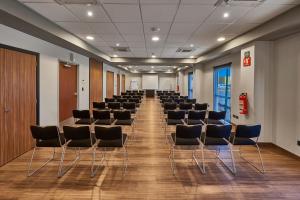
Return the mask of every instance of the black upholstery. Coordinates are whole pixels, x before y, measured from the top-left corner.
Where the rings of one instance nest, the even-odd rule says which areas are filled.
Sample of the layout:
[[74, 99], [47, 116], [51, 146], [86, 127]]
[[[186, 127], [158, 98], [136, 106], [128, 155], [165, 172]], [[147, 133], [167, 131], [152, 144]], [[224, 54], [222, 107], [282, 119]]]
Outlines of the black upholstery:
[[90, 115], [90, 111], [88, 110], [73, 110], [73, 116], [75, 119], [79, 119], [75, 121], [75, 124], [89, 124], [93, 123], [93, 119], [91, 119]]
[[95, 124], [100, 125], [109, 125], [113, 123], [114, 121], [114, 119], [111, 119], [110, 114], [110, 112], [108, 111], [98, 111], [94, 110], [93, 113], [93, 117], [96, 121], [95, 120]]
[[105, 102], [107, 103], [111, 102], [115, 102], [115, 99], [113, 98], [105, 98]]
[[225, 141], [228, 140], [229, 140], [230, 135], [232, 126], [230, 125], [207, 125], [206, 127], [206, 131], [204, 135], [205, 136], [201, 138], [202, 142], [206, 145], [225, 145], [229, 144]]
[[237, 125], [236, 130], [236, 134], [235, 132], [234, 137], [231, 138], [231, 143], [235, 145], [254, 145], [257, 143], [250, 138], [257, 138], [260, 136], [261, 126], [262, 125]]
[[186, 99], [186, 101], [187, 103], [196, 104], [196, 99]]
[[65, 126], [63, 127], [64, 135], [65, 136], [67, 143], [70, 139], [71, 141], [72, 142], [68, 143], [68, 147], [91, 147], [95, 142], [95, 140], [93, 136], [92, 138], [90, 131], [89, 126], [83, 126], [77, 127]]
[[165, 103], [164, 104], [164, 113], [167, 114], [169, 110], [170, 111], [175, 110], [177, 108], [177, 104], [175, 103], [171, 103], [167, 102]]
[[121, 147], [124, 145], [127, 138], [127, 134], [122, 134], [122, 130], [120, 126], [106, 127], [96, 126], [95, 129], [95, 135], [96, 139], [100, 139], [100, 142], [98, 143], [98, 147]]
[[203, 104], [197, 103], [194, 105], [194, 109], [197, 110], [207, 110], [208, 108], [208, 104], [206, 103], [201, 103]]
[[131, 119], [131, 115], [130, 111], [126, 110], [122, 110], [124, 111], [115, 111], [114, 114], [114, 118], [116, 121], [116, 123], [114, 124], [119, 125], [132, 125], [133, 121], [133, 119]]
[[191, 103], [180, 103], [179, 105], [179, 109], [182, 110], [186, 111], [187, 112], [193, 108], [191, 107], [193, 107]]
[[190, 125], [177, 125], [176, 128], [176, 133], [172, 133], [171, 135], [172, 139], [173, 140], [175, 145], [199, 145], [198, 137], [200, 139], [202, 128], [202, 126], [200, 125], [188, 126]]
[[136, 113], [136, 103], [132, 102], [125, 102], [127, 103], [123, 103], [123, 109], [129, 110], [132, 114]]
[[104, 102], [93, 102], [93, 108], [96, 109], [102, 110], [106, 109], [106, 103]]
[[121, 108], [121, 104], [118, 102], [109, 102], [108, 104], [108, 108], [114, 110], [120, 110]]
[[32, 126], [30, 127], [32, 135], [32, 136], [36, 141], [36, 146], [39, 147], [59, 147], [65, 143], [65, 140], [62, 134], [59, 133], [59, 131], [58, 127], [54, 126], [48, 126], [44, 127], [36, 126]]
[[115, 99], [118, 99], [123, 98], [121, 96], [117, 95], [113, 95], [114, 100]]
[[168, 111], [167, 116], [167, 117], [166, 121], [167, 125], [173, 125], [184, 124], [183, 119], [184, 121], [185, 115], [185, 111]]
[[208, 115], [208, 119], [215, 120], [225, 120], [226, 112], [227, 111], [223, 111], [217, 112], [219, 111], [209, 111]]
[[207, 111], [200, 111], [202, 110], [198, 111], [194, 110], [193, 111], [189, 111], [188, 114], [188, 118], [186, 119], [185, 120], [188, 125], [194, 125], [199, 124], [203, 125], [203, 122], [205, 118], [206, 112]]

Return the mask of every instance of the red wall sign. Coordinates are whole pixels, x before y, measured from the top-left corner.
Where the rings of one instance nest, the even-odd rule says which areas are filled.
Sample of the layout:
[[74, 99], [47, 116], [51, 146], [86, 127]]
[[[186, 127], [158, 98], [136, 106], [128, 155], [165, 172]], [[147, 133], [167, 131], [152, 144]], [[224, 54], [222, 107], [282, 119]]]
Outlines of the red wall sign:
[[250, 53], [250, 51], [246, 51], [244, 54], [243, 65], [245, 67], [247, 67], [251, 66], [251, 62], [252, 64], [251, 59], [252, 59]]

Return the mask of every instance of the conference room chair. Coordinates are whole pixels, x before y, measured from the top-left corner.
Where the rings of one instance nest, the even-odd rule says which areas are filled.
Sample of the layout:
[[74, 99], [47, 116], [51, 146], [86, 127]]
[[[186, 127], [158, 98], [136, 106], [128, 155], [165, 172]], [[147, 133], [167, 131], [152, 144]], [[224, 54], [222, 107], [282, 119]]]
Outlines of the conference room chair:
[[168, 110], [167, 114], [167, 118], [165, 120], [165, 125], [164, 130], [166, 138], [166, 142], [167, 140], [168, 133], [169, 127], [170, 127], [182, 124], [184, 124], [185, 115], [185, 111], [175, 110]]
[[180, 93], [178, 92], [176, 92], [172, 95], [177, 96], [179, 97], [180, 95]]
[[137, 98], [132, 98], [128, 99], [128, 102], [131, 102], [135, 103], [137, 108], [141, 107], [140, 106], [140, 100]]
[[126, 98], [120, 98], [116, 100], [116, 101], [120, 103], [121, 107], [122, 107], [124, 102], [128, 102], [128, 99]]
[[118, 99], [123, 98], [119, 95], [113, 95], [113, 99]]
[[[235, 133], [234, 132], [231, 136], [230, 141], [234, 146], [239, 146], [239, 149], [240, 157], [248, 163], [257, 169], [259, 172], [264, 173], [265, 171], [260, 149], [258, 145], [258, 141], [260, 136], [261, 129], [261, 125], [237, 125]], [[261, 168], [257, 167], [254, 163], [250, 161], [243, 156], [242, 157], [241, 147], [243, 147], [244, 146], [253, 146], [256, 148], [260, 162]]]
[[117, 110], [121, 110], [121, 103], [119, 102], [109, 102], [108, 104], [108, 108], [112, 111], [110, 112], [113, 112]]
[[82, 124], [89, 125], [93, 123], [95, 121], [91, 118], [90, 113], [90, 111], [88, 110], [73, 110], [73, 116], [75, 124]]
[[186, 99], [186, 103], [196, 104], [196, 101], [198, 100], [194, 99]]
[[225, 120], [226, 112], [227, 111], [209, 111], [208, 113], [208, 117], [209, 118], [205, 119], [205, 123], [210, 124], [224, 124], [223, 120], [224, 121]]
[[121, 111], [116, 111], [113, 113], [114, 117], [115, 121], [116, 119], [115, 125], [128, 126], [132, 127], [131, 128], [131, 132], [133, 136], [134, 134], [134, 120], [131, 116], [131, 112], [127, 110], [123, 110]]
[[[193, 159], [196, 163], [202, 173], [205, 173], [204, 158], [204, 146], [200, 139], [202, 130], [202, 125], [178, 125], [177, 124], [175, 133], [171, 133], [169, 137], [170, 145], [170, 151], [169, 158], [171, 161], [171, 166], [173, 173], [174, 175], [175, 173], [175, 150], [191, 150]], [[200, 149], [202, 156], [202, 162], [199, 162], [196, 151]]]
[[93, 102], [93, 109], [100, 110], [107, 110], [106, 105], [106, 103], [104, 102]]
[[163, 121], [165, 119], [165, 115], [168, 114], [168, 111], [176, 110], [177, 108], [177, 104], [173, 102], [166, 102], [163, 104], [162, 117]]
[[126, 92], [121, 92], [121, 96], [123, 96], [127, 94]]
[[131, 114], [136, 114], [137, 110], [136, 109], [136, 103], [134, 102], [127, 102], [123, 103], [123, 109], [130, 111]]
[[206, 103], [197, 103], [194, 105], [194, 109], [197, 110], [205, 110], [205, 112], [208, 108], [208, 104]]
[[175, 101], [177, 105], [178, 103], [178, 105], [185, 102], [185, 100], [180, 98], [176, 99], [174, 99], [174, 103]]
[[[104, 127], [100, 126], [95, 126], [95, 137], [96, 141], [94, 145], [93, 146], [93, 155], [91, 173], [91, 177], [95, 176], [97, 171], [100, 166], [104, 161], [108, 162], [106, 159], [106, 152], [110, 150], [114, 152], [115, 149], [121, 149], [123, 154], [123, 174], [124, 176], [127, 168], [128, 159], [127, 144], [127, 138], [128, 140], [127, 134], [123, 134], [121, 126]], [[98, 150], [101, 152], [102, 156], [99, 164], [96, 163]]]
[[[47, 126], [43, 127], [39, 126], [31, 126], [30, 128], [32, 136], [35, 141], [35, 144], [32, 153], [31, 158], [28, 164], [28, 167], [27, 176], [31, 176], [47, 165], [49, 162], [53, 160], [55, 156], [56, 151], [55, 153], [56, 148], [60, 148], [62, 149], [65, 142], [63, 135], [61, 135], [57, 126]], [[38, 150], [44, 148], [53, 148], [53, 153], [52, 153], [50, 158], [39, 167], [38, 168], [33, 170], [32, 167], [32, 163]]]
[[180, 96], [181, 99], [187, 100], [188, 98], [188, 96]]
[[115, 102], [115, 99], [113, 98], [105, 98], [105, 103]]
[[[90, 127], [88, 126], [73, 127], [71, 126], [63, 126], [64, 138], [65, 136], [66, 142], [63, 147], [62, 151], [61, 160], [59, 166], [59, 175], [57, 176], [61, 177], [71, 169], [76, 164], [78, 160], [80, 160], [81, 153], [81, 149], [91, 149], [95, 143], [95, 139], [93, 135], [91, 134]], [[74, 160], [72, 160], [70, 164], [64, 168], [65, 155], [67, 151], [67, 150], [71, 150], [75, 151], [75, 156]]]
[[[204, 146], [205, 150], [204, 152], [207, 151], [213, 151], [209, 148], [208, 150], [208, 147], [215, 147], [215, 150], [216, 156], [224, 165], [231, 173], [236, 174], [236, 170], [234, 157], [233, 150], [233, 145], [229, 142], [230, 138], [232, 126], [230, 125], [223, 125], [210, 124], [206, 125], [206, 131], [202, 133], [201, 140]], [[230, 156], [231, 166], [226, 163], [224, 159], [221, 158], [221, 152], [224, 152], [222, 151], [229, 152]], [[226, 149], [221, 148], [221, 146], [226, 147]], [[206, 157], [205, 154], [204, 157]]]
[[103, 110], [97, 111], [99, 110], [93, 110], [93, 119], [95, 120], [94, 124], [97, 125], [110, 125], [114, 123], [114, 119], [112, 117], [111, 119], [110, 111], [108, 110]]
[[125, 98], [128, 99], [132, 97], [129, 95], [123, 95], [122, 98]]
[[201, 124], [199, 125], [204, 125], [205, 115], [206, 117], [206, 111], [200, 110], [201, 111], [196, 110], [192, 110], [188, 112], [188, 116], [185, 120], [185, 123], [188, 125], [196, 125]]
[[180, 103], [179, 106], [179, 110], [185, 111], [186, 115], [191, 109], [192, 111], [193, 107], [192, 103]]

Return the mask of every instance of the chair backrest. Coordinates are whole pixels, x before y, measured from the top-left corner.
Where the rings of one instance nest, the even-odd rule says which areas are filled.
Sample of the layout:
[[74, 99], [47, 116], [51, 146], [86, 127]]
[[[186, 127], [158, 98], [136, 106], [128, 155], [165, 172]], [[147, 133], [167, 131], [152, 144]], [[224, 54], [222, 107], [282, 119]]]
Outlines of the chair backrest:
[[73, 110], [73, 117], [77, 119], [90, 119], [90, 111], [88, 110]]
[[118, 102], [109, 102], [108, 104], [108, 108], [113, 109], [120, 109], [121, 108], [121, 104]]
[[236, 130], [235, 137], [248, 138], [252, 138], [259, 137], [260, 135], [261, 129], [261, 125], [259, 124], [255, 125], [237, 125]]
[[188, 110], [192, 109], [192, 104], [190, 103], [180, 103], [179, 105], [179, 109], [182, 110]]
[[176, 125], [176, 138], [185, 138], [187, 139], [200, 138], [202, 130], [202, 125]]
[[126, 120], [131, 119], [131, 115], [130, 111], [126, 110], [122, 110], [124, 111], [116, 111], [112, 114], [114, 114], [114, 119], [121, 120]]
[[196, 103], [194, 107], [195, 110], [207, 110], [208, 106], [208, 104], [206, 103], [201, 103], [203, 104], [197, 103]]
[[181, 98], [177, 99], [174, 99], [174, 100], [177, 104], [184, 103], [184, 99], [179, 99]]
[[134, 102], [126, 102], [124, 103], [123, 104], [123, 108], [126, 109], [136, 109], [136, 103]]
[[174, 119], [178, 120], [186, 118], [185, 117], [185, 111], [179, 111], [181, 110], [177, 111], [172, 110], [168, 111], [167, 118], [170, 119]]
[[106, 106], [105, 102], [93, 102], [93, 108], [100, 109], [105, 109], [106, 107]]
[[122, 139], [122, 131], [121, 126], [103, 127], [105, 126], [95, 126], [95, 135], [96, 139], [105, 140], [113, 140]]
[[118, 95], [113, 95], [114, 100], [115, 99], [118, 99], [122, 97]]
[[121, 92], [122, 97], [123, 96], [126, 95], [126, 92]]
[[110, 119], [110, 112], [108, 110], [104, 111], [93, 110], [93, 118], [96, 119]]
[[221, 112], [213, 111], [209, 111], [208, 118], [208, 119], [217, 120], [223, 120], [221, 119], [225, 120], [226, 112], [227, 111], [219, 111]]
[[207, 125], [206, 128], [206, 137], [220, 138], [224, 138], [228, 139], [230, 137], [231, 133], [232, 126], [230, 125]]
[[36, 139], [46, 140], [55, 139], [59, 138], [59, 130], [57, 126], [47, 126], [43, 127], [39, 126], [30, 126], [30, 128], [32, 135], [33, 138]]
[[188, 96], [180, 96], [181, 99], [188, 99]]
[[137, 98], [131, 98], [130, 97], [129, 102], [139, 103], [141, 101]]
[[186, 102], [189, 103], [195, 104], [196, 103], [196, 99], [186, 99]]
[[202, 110], [198, 111], [194, 110], [193, 111], [189, 111], [188, 114], [188, 119], [193, 120], [204, 120], [206, 115], [206, 111], [200, 111]]
[[113, 98], [105, 98], [105, 103], [114, 102], [115, 102], [115, 99]]
[[89, 126], [81, 126], [77, 127], [67, 126], [63, 126], [64, 136], [68, 142], [68, 140], [77, 140], [90, 139], [91, 135], [90, 134], [90, 130]]
[[117, 102], [124, 103], [124, 102], [128, 102], [128, 99], [126, 98], [121, 98], [117, 99]]
[[177, 108], [177, 104], [175, 103], [166, 102], [164, 105], [164, 109], [167, 110], [175, 110]]

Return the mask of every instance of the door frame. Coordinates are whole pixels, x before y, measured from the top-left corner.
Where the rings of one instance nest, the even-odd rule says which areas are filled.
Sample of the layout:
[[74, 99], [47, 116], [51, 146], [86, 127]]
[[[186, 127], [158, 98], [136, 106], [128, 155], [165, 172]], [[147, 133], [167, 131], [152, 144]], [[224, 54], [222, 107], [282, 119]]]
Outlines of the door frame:
[[36, 57], [36, 124], [39, 125], [40, 123], [40, 53], [24, 49], [19, 48], [17, 47], [13, 47], [8, 45], [2, 44], [0, 42], [0, 48], [2, 48], [19, 52], [28, 54], [33, 55]]

